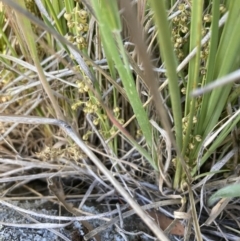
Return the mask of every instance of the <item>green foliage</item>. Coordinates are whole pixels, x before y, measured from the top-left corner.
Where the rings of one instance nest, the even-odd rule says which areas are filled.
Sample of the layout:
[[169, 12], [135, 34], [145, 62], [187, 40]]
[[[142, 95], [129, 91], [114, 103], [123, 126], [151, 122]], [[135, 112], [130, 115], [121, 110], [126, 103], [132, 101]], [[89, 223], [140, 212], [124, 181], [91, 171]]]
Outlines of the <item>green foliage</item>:
[[208, 199], [207, 204], [208, 206], [212, 206], [218, 199], [223, 198], [229, 198], [240, 197], [240, 184], [238, 183], [230, 185], [229, 185], [220, 189], [216, 192]]
[[[123, 83], [127, 96], [135, 114], [139, 125], [148, 145], [149, 148], [152, 148], [152, 131], [147, 114], [144, 109], [139, 97], [130, 68], [129, 67], [129, 63], [126, 55], [121, 36], [121, 25], [120, 16], [118, 12], [116, 2], [114, 1], [104, 1], [104, 0], [100, 2], [96, 1], [92, 1], [92, 4], [97, 16], [101, 33], [102, 40], [106, 49], [105, 53], [109, 62], [110, 66], [114, 63], [116, 68]], [[157, 164], [151, 161], [152, 166], [157, 170]]]
[[[209, 161], [213, 153], [221, 150], [224, 140], [228, 137], [239, 122], [236, 102], [239, 92], [239, 87], [235, 87], [231, 81], [222, 88], [216, 88], [202, 96], [192, 97], [191, 93], [194, 89], [207, 85], [220, 78], [233, 72], [239, 67], [240, 33], [238, 27], [240, 23], [240, 0], [229, 1], [224, 5], [224, 1], [190, 1], [186, 2], [155, 0], [149, 0], [142, 11], [143, 18], [142, 25], [143, 29], [151, 24], [154, 29], [152, 37], [147, 31], [147, 43], [154, 44], [154, 54], [160, 58], [155, 63], [165, 68], [167, 78], [161, 88], [165, 100], [164, 104], [172, 122], [174, 138], [172, 146], [177, 148], [175, 157], [176, 161], [174, 176], [174, 187], [179, 188], [186, 179], [186, 170], [190, 170], [193, 178], [204, 163]], [[159, 171], [159, 159], [157, 154], [159, 138], [155, 130], [150, 123], [150, 116], [159, 121], [161, 116], [155, 115], [155, 110], [150, 105], [146, 108], [142, 101], [148, 97], [148, 104], [151, 100], [148, 87], [139, 91], [139, 86], [146, 86], [140, 78], [145, 74], [140, 69], [135, 47], [129, 48], [124, 45], [125, 26], [116, 1], [103, 0], [97, 1], [91, 0], [91, 12], [86, 9], [81, 1], [54, 1], [46, 0], [41, 2], [48, 14], [36, 13], [45, 23], [63, 36], [80, 51], [79, 56], [83, 59], [84, 67], [96, 78], [95, 82], [87, 75], [85, 69], [79, 63], [76, 57], [66, 45], [62, 44], [49, 34], [45, 36], [43, 41], [53, 52], [64, 49], [73, 64], [75, 70], [82, 76], [65, 92], [71, 104], [67, 104], [62, 101], [56, 101], [44, 77], [34, 36], [37, 32], [35, 26], [18, 14], [17, 18], [26, 24], [24, 29], [20, 21], [15, 31], [25, 58], [29, 59], [29, 53], [35, 64], [42, 83], [58, 114], [63, 120], [62, 109], [64, 113], [73, 112], [72, 118], [80, 107], [85, 114], [93, 114], [95, 124], [113, 152], [117, 155], [119, 147], [120, 132], [149, 162], [155, 170]], [[0, 30], [2, 54], [6, 48], [10, 50], [10, 55], [18, 57], [18, 53], [11, 45], [6, 32]], [[88, 63], [94, 55], [93, 51], [107, 60], [107, 68], [106, 72], [93, 63]], [[129, 127], [131, 134], [126, 131], [123, 126], [130, 116], [126, 114], [133, 110], [136, 120], [134, 130]], [[138, 128], [147, 145], [143, 147], [132, 137]], [[190, 52], [195, 52], [188, 60], [186, 67], [177, 72], [177, 65], [183, 63]], [[105, 92], [110, 84], [113, 92], [108, 98], [104, 99]], [[227, 19], [223, 26], [219, 28], [219, 23], [228, 10]], [[130, 111], [120, 110], [120, 102], [132, 109]], [[29, 5], [32, 1], [25, 1], [30, 8], [31, 12], [36, 11], [36, 5]], [[207, 34], [211, 34], [209, 40], [202, 45], [202, 40]], [[233, 112], [230, 117], [225, 109], [228, 104]], [[0, 60], [9, 66], [11, 61], [7, 57]], [[4, 25], [4, 16], [1, 12], [0, 19], [0, 25]], [[84, 138], [88, 138], [93, 132], [86, 131]], [[90, 19], [92, 20], [94, 30], [89, 28]], [[97, 44], [89, 36], [97, 36]], [[187, 169], [182, 167], [181, 157]], [[61, 69], [65, 66], [59, 64], [57, 68]], [[49, 56], [48, 50], [44, 52], [45, 56]], [[116, 83], [119, 78], [122, 84]], [[157, 122], [163, 127], [164, 123]], [[159, 74], [160, 79], [164, 76]], [[227, 147], [231, 148], [230, 142]]]

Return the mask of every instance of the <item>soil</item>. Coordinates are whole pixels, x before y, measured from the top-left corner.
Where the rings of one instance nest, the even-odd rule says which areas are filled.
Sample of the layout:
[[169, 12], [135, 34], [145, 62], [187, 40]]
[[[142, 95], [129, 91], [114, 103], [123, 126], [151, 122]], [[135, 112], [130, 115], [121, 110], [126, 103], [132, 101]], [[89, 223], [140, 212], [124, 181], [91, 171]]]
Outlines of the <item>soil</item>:
[[[60, 221], [38, 217], [20, 212], [1, 204], [0, 205], [0, 221], [2, 225], [0, 227], [0, 241], [53, 241], [57, 240], [78, 241], [84, 240], [83, 233], [84, 229], [79, 221], [75, 221], [64, 227], [50, 229], [42, 228], [27, 228], [27, 226], [38, 222], [43, 224], [43, 223], [56, 224], [62, 224], [69, 221]], [[126, 232], [117, 231], [115, 224], [106, 229], [99, 234], [100, 240], [107, 241], [122, 241], [126, 240], [141, 241], [151, 241], [156, 239], [150, 237], [151, 234], [145, 224], [135, 215], [134, 215], [124, 220], [124, 224], [123, 228]], [[11, 204], [18, 207], [38, 213], [57, 216], [60, 214], [59, 209], [59, 206], [49, 202], [43, 201], [20, 201], [12, 201]], [[107, 209], [98, 204], [99, 208], [96, 208], [96, 203], [88, 203], [81, 208], [87, 212], [95, 213], [95, 214], [99, 213], [98, 209], [102, 212]], [[95, 220], [88, 221], [93, 228], [99, 227], [107, 222], [97, 219]], [[61, 215], [67, 216], [71, 216], [67, 211], [62, 209], [61, 211]], [[173, 236], [172, 235], [171, 240], [180, 240]], [[29, 224], [25, 227], [20, 227], [24, 224]], [[13, 224], [17, 226], [12, 227]], [[132, 235], [138, 233], [138, 235]]]

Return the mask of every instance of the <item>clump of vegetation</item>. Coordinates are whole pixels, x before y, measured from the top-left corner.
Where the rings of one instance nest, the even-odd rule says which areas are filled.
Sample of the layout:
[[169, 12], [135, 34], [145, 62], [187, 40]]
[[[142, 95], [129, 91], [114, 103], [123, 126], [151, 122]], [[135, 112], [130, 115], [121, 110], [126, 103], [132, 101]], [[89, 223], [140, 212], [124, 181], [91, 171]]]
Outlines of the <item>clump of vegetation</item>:
[[[240, 33], [238, 29], [240, 18], [239, 14], [240, 6], [239, 1], [169, 1], [166, 7], [164, 1], [94, 1], [33, 1], [21, 0], [18, 7], [4, 1], [0, 11], [1, 36], [0, 41], [1, 83], [1, 114], [24, 116], [29, 116], [29, 121], [24, 120], [20, 123], [30, 124], [32, 115], [40, 119], [28, 127], [24, 124], [6, 122], [2, 124], [1, 143], [5, 158], [11, 153], [25, 158], [30, 156], [45, 162], [61, 165], [71, 165], [92, 167], [91, 160], [130, 204], [141, 218], [144, 214], [120, 186], [119, 180], [132, 196], [132, 182], [138, 183], [147, 182], [157, 186], [166, 197], [169, 193], [178, 192], [179, 197], [186, 192], [190, 203], [192, 219], [186, 221], [193, 224], [198, 240], [202, 240], [195, 203], [199, 197], [202, 185], [211, 185], [210, 178], [215, 177], [224, 181], [239, 163], [238, 148], [239, 126], [239, 86], [234, 82], [239, 74], [235, 72], [239, 67]], [[218, 198], [229, 198], [237, 197], [230, 191], [236, 189], [235, 185], [214, 194], [210, 188], [206, 191], [214, 196], [208, 199], [202, 195], [200, 207], [204, 205], [203, 200], [212, 205]], [[150, 228], [158, 238], [167, 239], [155, 223]], [[97, 169], [94, 177], [102, 178]], [[57, 119], [61, 122], [53, 122], [45, 118]], [[44, 125], [35, 125], [41, 123], [41, 117]], [[83, 152], [78, 149], [82, 145]], [[213, 189], [218, 187], [216, 182]]]

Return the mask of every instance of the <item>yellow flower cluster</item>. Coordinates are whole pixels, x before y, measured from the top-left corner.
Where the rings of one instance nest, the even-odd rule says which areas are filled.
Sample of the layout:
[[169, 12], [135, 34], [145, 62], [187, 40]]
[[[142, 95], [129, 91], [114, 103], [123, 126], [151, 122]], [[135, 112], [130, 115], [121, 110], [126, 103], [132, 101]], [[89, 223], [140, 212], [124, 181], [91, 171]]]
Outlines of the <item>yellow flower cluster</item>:
[[71, 13], [66, 13], [65, 12], [64, 17], [67, 21], [67, 25], [70, 31], [69, 32], [71, 33], [66, 36], [67, 40], [74, 44], [76, 44], [81, 50], [86, 48], [87, 46], [85, 35], [89, 28], [88, 21], [88, 15], [87, 11], [84, 10], [79, 8], [78, 4], [73, 10]]

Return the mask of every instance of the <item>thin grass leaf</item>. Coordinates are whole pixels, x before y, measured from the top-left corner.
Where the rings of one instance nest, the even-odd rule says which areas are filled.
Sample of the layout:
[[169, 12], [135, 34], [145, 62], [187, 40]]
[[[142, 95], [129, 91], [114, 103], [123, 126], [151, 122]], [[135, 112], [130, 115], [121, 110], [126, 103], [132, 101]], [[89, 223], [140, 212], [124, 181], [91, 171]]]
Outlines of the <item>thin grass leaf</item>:
[[193, 222], [195, 233], [197, 240], [198, 241], [203, 241], [201, 232], [199, 224], [197, 215], [195, 202], [193, 194], [191, 187], [191, 186], [188, 185], [189, 196], [191, 208], [192, 209], [191, 212], [192, 214]]
[[195, 181], [200, 178], [205, 177], [212, 176], [216, 174], [225, 173], [229, 172], [231, 170], [227, 169], [222, 169], [224, 170], [216, 171], [212, 171], [203, 173], [197, 176], [195, 176], [194, 181]]
[[[190, 112], [190, 115], [189, 119], [191, 122], [192, 113], [195, 108], [194, 104], [195, 104], [194, 100], [191, 97], [190, 92], [197, 87], [199, 80], [200, 57], [200, 52], [202, 33], [202, 20], [203, 6], [203, 2], [204, 1], [201, 0], [197, 1], [193, 1], [192, 8], [191, 19], [190, 40], [190, 51], [192, 51], [196, 46], [197, 48], [197, 52], [195, 56], [191, 59], [189, 63], [188, 74], [187, 90], [186, 97], [185, 112], [185, 116], [188, 116]], [[191, 129], [191, 124], [190, 127]]]
[[[175, 131], [177, 148], [182, 149], [182, 112], [180, 95], [180, 91], [178, 85], [178, 79], [176, 71], [176, 58], [173, 51], [173, 46], [171, 40], [168, 19], [167, 21], [166, 9], [164, 1], [160, 0], [151, 0], [150, 2], [154, 13], [155, 23], [157, 27], [158, 31], [158, 39], [161, 51], [161, 54], [167, 70], [168, 82], [170, 95], [171, 103], [174, 119], [174, 129]], [[180, 181], [181, 177], [181, 173], [182, 167], [180, 161], [178, 161], [177, 164], [174, 183], [175, 187], [179, 186]]]
[[59, 19], [57, 15], [58, 15], [60, 11], [59, 7], [57, 3], [59, 1], [54, 1], [54, 4], [52, 3], [49, 0], [45, 1], [45, 2], [50, 12], [50, 17], [51, 15], [54, 20], [56, 27], [56, 28], [60, 34], [64, 36], [65, 34], [64, 30], [65, 28], [62, 24], [61, 20]]
[[170, 96], [174, 119], [174, 124], [176, 135], [177, 146], [181, 151], [182, 145], [182, 112], [180, 95], [180, 91], [178, 85], [178, 77], [176, 71], [176, 57], [174, 53], [170, 34], [169, 23], [168, 23], [164, 1], [160, 0], [151, 0], [152, 9], [154, 12], [155, 23], [157, 27], [158, 31], [158, 35], [159, 45], [161, 50], [161, 54], [167, 71], [168, 80]]
[[5, 32], [7, 28], [7, 24], [5, 22], [5, 9], [3, 8], [0, 12], [0, 45], [1, 49], [3, 48], [5, 44], [6, 44], [9, 49], [11, 53], [14, 57], [17, 57], [17, 54], [10, 41], [6, 35]]
[[196, 99], [193, 99], [190, 94], [192, 90], [196, 88], [198, 86], [199, 80], [200, 58], [200, 53], [202, 33], [202, 18], [203, 6], [203, 2], [202, 0], [200, 1], [194, 1], [192, 7], [191, 23], [190, 38], [190, 51], [192, 51], [196, 46], [197, 48], [197, 52], [195, 56], [189, 61], [188, 76], [187, 89], [185, 107], [185, 117], [187, 117], [188, 123], [187, 121], [187, 126], [185, 132], [186, 132], [183, 144], [183, 147], [182, 152], [184, 156], [190, 142], [191, 133], [193, 128], [193, 119], [195, 115], [196, 117]]
[[[220, 0], [215, 0], [217, 1], [213, 1], [212, 13], [211, 34], [209, 51], [209, 55], [208, 57], [206, 71], [207, 69], [206, 80], [203, 80], [205, 85], [211, 82], [212, 82], [213, 77], [214, 73], [214, 69], [216, 54], [217, 53], [219, 30], [218, 24], [220, 15], [219, 6], [220, 8]], [[200, 118], [197, 124], [196, 131], [196, 133], [201, 133], [202, 128], [202, 124], [204, 121], [208, 106], [209, 102], [210, 95], [204, 95], [203, 98], [201, 105], [201, 113]]]
[[74, 5], [74, 1], [72, 0], [65, 0], [64, 2], [66, 10], [66, 13], [69, 13], [67, 14], [71, 13], [72, 9], [73, 11]]

